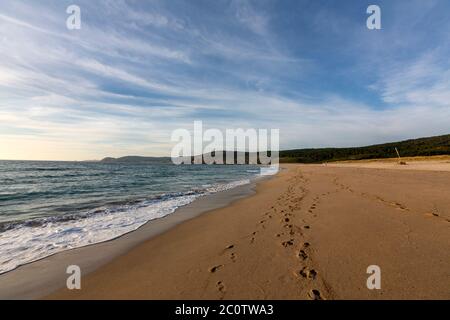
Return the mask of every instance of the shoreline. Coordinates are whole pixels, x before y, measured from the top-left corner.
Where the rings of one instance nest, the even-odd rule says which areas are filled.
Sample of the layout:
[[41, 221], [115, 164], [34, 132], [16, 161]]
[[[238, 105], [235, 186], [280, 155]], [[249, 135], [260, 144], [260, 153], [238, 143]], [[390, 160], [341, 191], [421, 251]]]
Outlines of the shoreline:
[[[225, 207], [206, 212], [138, 245], [127, 252], [82, 278], [82, 290], [61, 289], [45, 297], [47, 299], [173, 299], [179, 300], [206, 299], [276, 299], [450, 299], [449, 269], [450, 253], [448, 249], [450, 218], [447, 188], [450, 181], [450, 173], [444, 171], [398, 170], [289, 164], [276, 177], [255, 185], [256, 192]], [[367, 267], [377, 264], [382, 271], [381, 290], [367, 289]]]
[[[450, 180], [450, 163], [444, 163], [445, 169], [433, 163], [425, 171], [415, 165], [392, 171], [392, 164], [381, 165], [376, 168], [343, 165], [339, 166], [284, 164], [276, 176], [198, 199], [165, 218], [154, 220], [162, 226], [150, 228], [151, 222], [137, 230], [115, 240], [61, 253], [43, 261], [20, 267], [8, 281], [0, 276], [0, 298], [89, 299], [174, 299], [183, 300], [206, 299], [449, 299], [450, 276], [449, 272], [450, 214], [447, 191]], [[66, 279], [65, 268], [68, 264], [79, 264], [82, 270], [82, 289], [70, 291], [64, 288]], [[381, 290], [367, 290], [367, 266], [380, 265], [383, 277]], [[150, 229], [160, 229], [152, 236]]]
[[124, 234], [110, 240], [59, 252], [35, 261], [27, 263], [0, 275], [0, 300], [7, 299], [39, 299], [65, 286], [67, 276], [66, 267], [70, 265], [79, 265], [84, 276], [94, 271], [130, 250], [137, 245], [161, 234], [181, 223], [209, 211], [227, 206], [237, 200], [253, 194], [256, 184], [267, 179], [266, 177], [257, 176], [250, 180], [249, 184], [242, 185], [226, 190], [202, 196], [187, 205], [177, 208], [172, 214], [149, 221], [137, 229]]

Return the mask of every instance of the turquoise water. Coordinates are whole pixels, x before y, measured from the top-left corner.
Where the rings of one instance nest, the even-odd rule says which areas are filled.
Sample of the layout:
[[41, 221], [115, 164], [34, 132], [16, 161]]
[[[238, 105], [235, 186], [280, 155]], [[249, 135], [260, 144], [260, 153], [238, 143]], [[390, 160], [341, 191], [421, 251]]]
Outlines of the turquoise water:
[[151, 220], [163, 217], [174, 212], [176, 208], [190, 203], [200, 196], [229, 189], [250, 182], [259, 172], [258, 167], [243, 165], [230, 166], [220, 165], [192, 165], [176, 166], [172, 164], [112, 164], [81, 162], [0, 161], [0, 273], [11, 270], [20, 265], [65, 250], [109, 240], [136, 229]]

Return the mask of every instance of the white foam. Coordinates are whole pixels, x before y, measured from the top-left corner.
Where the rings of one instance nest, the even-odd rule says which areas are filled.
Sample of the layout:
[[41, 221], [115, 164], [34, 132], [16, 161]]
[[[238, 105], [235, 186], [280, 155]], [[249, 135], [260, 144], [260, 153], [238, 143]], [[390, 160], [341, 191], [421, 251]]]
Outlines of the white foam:
[[207, 192], [212, 193], [223, 191], [237, 187], [243, 185], [251, 183], [249, 179], [244, 179], [246, 180], [241, 180], [232, 182], [225, 184], [220, 184], [212, 186], [207, 188]]
[[150, 201], [131, 206], [124, 206], [114, 210], [107, 210], [78, 219], [63, 221], [56, 221], [50, 220], [38, 226], [28, 226], [22, 225], [0, 233], [0, 274], [14, 269], [21, 265], [38, 260], [62, 251], [110, 240], [137, 229], [149, 221], [163, 217], [174, 212], [177, 208], [189, 204], [202, 195], [223, 191], [242, 185], [250, 183], [249, 179], [208, 187], [205, 193], [190, 194], [157, 201]]

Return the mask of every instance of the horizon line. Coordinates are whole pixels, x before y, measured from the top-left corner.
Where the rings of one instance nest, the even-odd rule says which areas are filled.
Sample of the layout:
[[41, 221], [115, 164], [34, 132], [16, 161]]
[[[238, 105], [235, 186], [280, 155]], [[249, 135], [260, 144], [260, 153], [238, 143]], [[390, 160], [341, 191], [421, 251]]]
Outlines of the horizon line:
[[[361, 148], [376, 146], [387, 144], [400, 143], [409, 141], [414, 140], [418, 140], [422, 139], [443, 137], [449, 135], [450, 133], [445, 134], [432, 136], [421, 137], [404, 139], [405, 140], [385, 142], [368, 145], [357, 146], [339, 147], [326, 147], [304, 148], [298, 148], [278, 150], [280, 152], [294, 151], [303, 150], [308, 150], [331, 149]], [[122, 156], [114, 157], [110, 156], [106, 156], [101, 159], [96, 159], [74, 160], [67, 160], [45, 159], [0, 159], [0, 161], [25, 161], [48, 162], [99, 162], [106, 158], [114, 158], [114, 159], [126, 157], [136, 157], [159, 158], [173, 158], [170, 156], [157, 156], [135, 155], [126, 155]], [[250, 152], [248, 151], [227, 151], [224, 150], [216, 152]], [[196, 157], [201, 155], [190, 155], [184, 157]], [[255, 151], [258, 152], [266, 152], [271, 150], [265, 151]]]

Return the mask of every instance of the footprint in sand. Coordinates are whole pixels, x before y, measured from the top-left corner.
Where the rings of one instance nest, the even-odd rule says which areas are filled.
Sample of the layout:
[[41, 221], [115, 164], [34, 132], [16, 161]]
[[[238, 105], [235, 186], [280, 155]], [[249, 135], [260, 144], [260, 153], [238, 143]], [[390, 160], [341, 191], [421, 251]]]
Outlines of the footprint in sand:
[[313, 214], [313, 213], [316, 208], [316, 204], [314, 202], [313, 206], [312, 204], [308, 211], [309, 213]]
[[216, 285], [217, 288], [219, 292], [224, 293], [225, 289], [225, 286], [222, 281], [218, 281]]
[[290, 239], [290, 240], [285, 241], [281, 243], [283, 245], [281, 246], [287, 247], [292, 246], [294, 243], [294, 239]]
[[397, 209], [406, 211], [409, 209], [407, 208], [401, 204], [397, 202], [393, 202], [395, 203], [391, 203], [391, 205], [395, 206]]
[[252, 232], [252, 236], [250, 240], [251, 245], [255, 240], [256, 238], [255, 237], [257, 233], [257, 231], [253, 231], [255, 232]]
[[216, 265], [218, 266], [211, 267], [209, 270], [210, 273], [214, 273], [220, 269], [220, 268], [224, 266], [222, 265]]
[[[224, 250], [224, 251], [228, 251], [234, 248], [236, 246], [233, 244], [231, 244], [227, 246]], [[233, 261], [231, 262], [235, 262], [236, 258], [236, 254], [233, 252], [231, 252], [230, 257], [230, 259]]]
[[308, 257], [307, 253], [303, 250], [300, 250], [298, 255], [300, 259], [301, 258], [302, 260], [306, 260]]
[[299, 273], [303, 278], [314, 279], [316, 278], [317, 274], [317, 273], [314, 269], [310, 269], [307, 267], [303, 267], [299, 272]]
[[319, 290], [315, 289], [313, 289], [308, 293], [308, 297], [312, 300], [323, 300], [323, 299]]
[[427, 212], [429, 213], [425, 213], [424, 216], [430, 218], [440, 218], [444, 220], [446, 222], [450, 222], [450, 219], [445, 219], [447, 218], [441, 217], [438, 213], [432, 212]]

